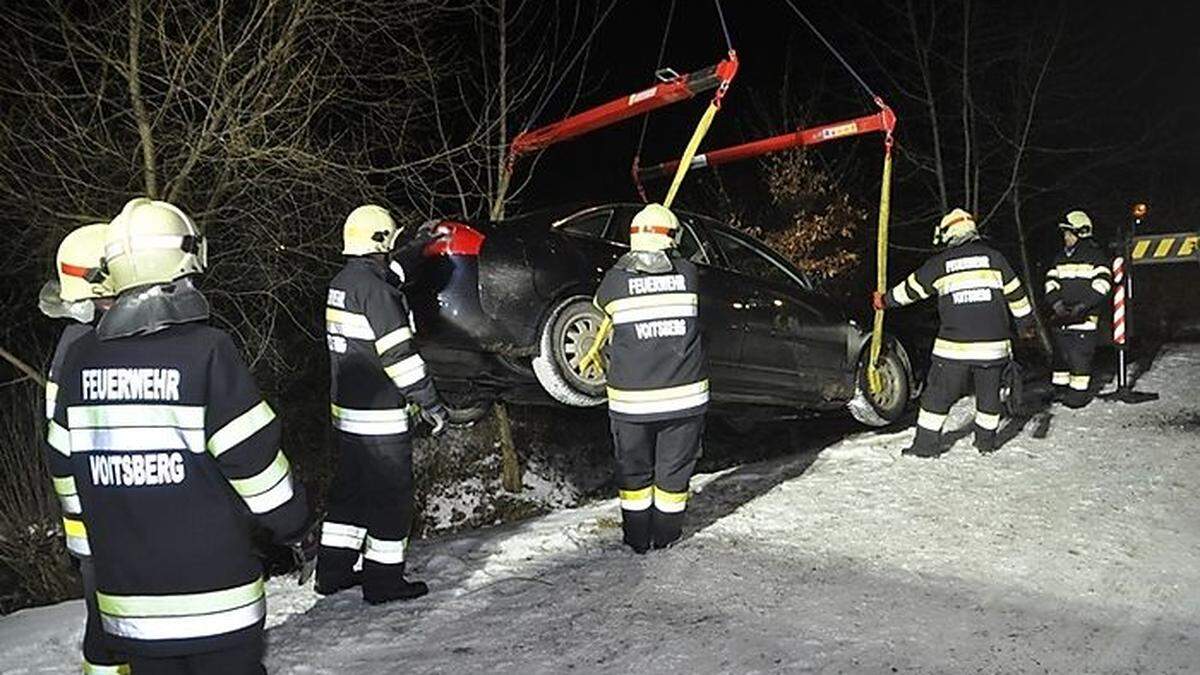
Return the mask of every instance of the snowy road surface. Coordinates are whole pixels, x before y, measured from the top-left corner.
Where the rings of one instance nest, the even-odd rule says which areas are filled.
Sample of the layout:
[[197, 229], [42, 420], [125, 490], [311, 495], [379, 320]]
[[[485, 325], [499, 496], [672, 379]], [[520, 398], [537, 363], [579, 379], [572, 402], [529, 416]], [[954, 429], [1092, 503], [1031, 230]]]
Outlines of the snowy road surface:
[[[435, 592], [414, 603], [367, 608], [353, 591], [320, 600], [283, 580], [272, 581], [268, 666], [271, 673], [773, 673], [967, 673], [1123, 673], [1200, 672], [1200, 399], [1200, 346], [1168, 347], [1138, 387], [1162, 393], [1162, 401], [1131, 407], [1099, 400], [1080, 413], [1052, 406], [1046, 438], [1032, 437], [1039, 420], [1029, 422], [994, 456], [980, 457], [965, 436], [937, 461], [899, 456], [912, 433], [860, 433], [807, 452], [697, 477], [687, 540], [667, 551], [637, 557], [621, 549], [615, 501], [561, 511], [514, 526], [418, 543], [411, 552], [413, 575], [428, 580]], [[83, 612], [77, 602], [0, 617], [0, 670], [9, 673], [72, 671]], [[959, 404], [950, 425], [967, 426], [971, 408]]]

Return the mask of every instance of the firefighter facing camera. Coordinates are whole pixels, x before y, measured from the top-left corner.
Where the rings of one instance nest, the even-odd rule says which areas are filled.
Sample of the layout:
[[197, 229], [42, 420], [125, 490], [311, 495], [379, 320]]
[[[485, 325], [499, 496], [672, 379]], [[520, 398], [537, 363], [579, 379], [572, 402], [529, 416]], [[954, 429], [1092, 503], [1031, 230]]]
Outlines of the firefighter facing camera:
[[405, 297], [396, 284], [411, 279], [422, 243], [437, 236], [430, 227], [422, 226], [411, 241], [394, 250], [400, 232], [387, 209], [368, 204], [352, 211], [343, 227], [344, 268], [330, 281], [325, 315], [331, 374], [331, 412], [338, 452], [336, 473], [329, 494], [329, 509], [322, 527], [317, 570], [317, 593], [330, 594], [362, 584], [363, 599], [372, 604], [416, 598], [428, 593], [426, 583], [404, 579], [405, 557], [413, 517], [412, 424], [408, 410], [410, 403], [419, 407], [419, 417], [439, 436], [446, 427], [448, 416], [413, 341], [414, 333]]
[[[73, 344], [81, 337], [92, 333], [94, 321], [109, 307], [115, 294], [102, 264], [107, 224], [100, 223], [80, 227], [69, 233], [60, 244], [55, 260], [56, 279], [46, 282], [39, 296], [39, 307], [47, 317], [72, 320], [64, 329], [56, 347], [46, 381], [46, 419], [53, 420], [64, 358]], [[78, 492], [69, 464], [50, 458], [53, 486], [60, 503], [64, 533], [68, 551], [78, 561], [86, 610], [86, 618], [82, 649], [84, 673], [128, 673], [127, 660], [113, 651], [104, 632], [96, 596], [95, 570]]]
[[940, 325], [925, 389], [922, 395], [914, 443], [902, 453], [923, 457], [937, 457], [941, 452], [941, 432], [951, 406], [973, 386], [976, 399], [974, 442], [981, 454], [994, 451], [1001, 418], [1000, 393], [1003, 369], [1012, 357], [1010, 314], [1020, 325], [1022, 338], [1032, 333], [1032, 309], [1021, 283], [1005, 257], [982, 241], [972, 215], [957, 208], [942, 218], [934, 232], [934, 244], [946, 247], [885, 295], [875, 293], [871, 301], [876, 309], [899, 307], [933, 297], [937, 297]]
[[607, 377], [609, 407], [625, 543], [638, 553], [668, 546], [679, 539], [689, 494], [689, 483], [699, 454], [709, 396], [708, 367], [697, 320], [698, 278], [695, 264], [678, 256], [675, 250], [681, 228], [674, 214], [662, 205], [650, 204], [637, 214], [630, 225], [631, 250], [606, 274], [596, 294], [595, 305], [607, 316], [595, 343], [580, 365], [585, 369], [602, 367], [599, 351], [611, 327], [612, 336]]
[[203, 235], [186, 214], [167, 202], [133, 199], [106, 228], [103, 265], [94, 260], [60, 267], [94, 285], [104, 271], [118, 297], [92, 330], [81, 333], [63, 356], [47, 439], [47, 455], [57, 491], [76, 507], [86, 530], [68, 527], [68, 540], [93, 554], [96, 611], [112, 650], [129, 656], [129, 669], [103, 672], [189, 673], [195, 672], [266, 673], [261, 664], [265, 607], [262, 565], [251, 538], [251, 522], [268, 529], [276, 543], [290, 544], [302, 538], [308, 518], [303, 487], [293, 482], [289, 461], [280, 448], [280, 426], [227, 333], [207, 325], [208, 304], [190, 279], [205, 270], [206, 247]]
[[1046, 275], [1045, 290], [1047, 303], [1051, 306], [1055, 349], [1052, 379], [1056, 397], [1072, 408], [1085, 407], [1090, 397], [1092, 359], [1096, 348], [1100, 309], [1112, 289], [1112, 276], [1107, 257], [1093, 239], [1093, 223], [1086, 213], [1077, 210], [1069, 213], [1059, 225], [1064, 244]]

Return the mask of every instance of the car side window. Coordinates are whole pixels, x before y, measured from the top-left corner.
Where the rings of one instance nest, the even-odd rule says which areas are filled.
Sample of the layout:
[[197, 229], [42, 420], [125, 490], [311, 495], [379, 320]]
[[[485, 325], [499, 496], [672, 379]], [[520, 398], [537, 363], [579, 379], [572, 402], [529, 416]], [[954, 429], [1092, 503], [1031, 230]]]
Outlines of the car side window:
[[609, 210], [601, 210], [580, 215], [564, 222], [559, 225], [560, 229], [567, 232], [591, 238], [604, 238], [609, 221], [613, 212]]
[[748, 243], [723, 232], [714, 231], [713, 235], [733, 270], [751, 277], [767, 280], [782, 285], [805, 285], [780, 264]]

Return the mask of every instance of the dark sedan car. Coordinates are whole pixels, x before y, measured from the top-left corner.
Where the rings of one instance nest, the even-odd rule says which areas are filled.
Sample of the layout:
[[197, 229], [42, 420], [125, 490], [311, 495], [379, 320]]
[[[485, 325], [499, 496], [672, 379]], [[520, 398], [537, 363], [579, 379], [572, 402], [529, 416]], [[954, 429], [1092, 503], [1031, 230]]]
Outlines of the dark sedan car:
[[[496, 223], [442, 222], [451, 236], [426, 248], [427, 264], [421, 280], [408, 292], [422, 351], [442, 394], [456, 407], [477, 409], [498, 398], [528, 403], [553, 402], [574, 406], [597, 406], [605, 402], [605, 380], [581, 373], [578, 362], [592, 344], [602, 317], [590, 301], [603, 275], [628, 248], [628, 225], [641, 204], [610, 204], [583, 209], [560, 218], [542, 214]], [[679, 212], [684, 231], [678, 251], [699, 265], [701, 285], [699, 316], [706, 336], [714, 414], [736, 410], [739, 417], [766, 418], [845, 408], [865, 424], [883, 425], [900, 417], [914, 391], [913, 367], [900, 342], [889, 337], [881, 367], [885, 385], [880, 393], [868, 394], [865, 385], [865, 355], [871, 336], [810, 282], [807, 276], [759, 241], [703, 216]]]

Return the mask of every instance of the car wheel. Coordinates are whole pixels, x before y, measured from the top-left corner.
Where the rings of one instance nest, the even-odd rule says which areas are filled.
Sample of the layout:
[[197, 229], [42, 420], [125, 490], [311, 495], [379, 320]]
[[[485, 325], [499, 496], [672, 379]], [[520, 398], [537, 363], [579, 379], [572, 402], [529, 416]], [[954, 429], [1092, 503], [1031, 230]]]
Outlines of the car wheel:
[[907, 361], [893, 343], [887, 346], [880, 356], [878, 369], [884, 383], [879, 392], [872, 392], [868, 384], [867, 371], [869, 359], [869, 349], [865, 350], [859, 360], [855, 377], [855, 395], [848, 404], [848, 409], [854, 418], [865, 425], [879, 427], [886, 426], [898, 420], [903, 414], [911, 398], [912, 392], [912, 373]]
[[[604, 374], [584, 374], [579, 367], [579, 361], [591, 347], [604, 317], [588, 297], [573, 297], [562, 302], [555, 307], [542, 327], [539, 354], [532, 362], [534, 373], [541, 386], [556, 401], [573, 407], [594, 407], [606, 402], [606, 378]], [[606, 371], [608, 366], [607, 354], [602, 354]]]

